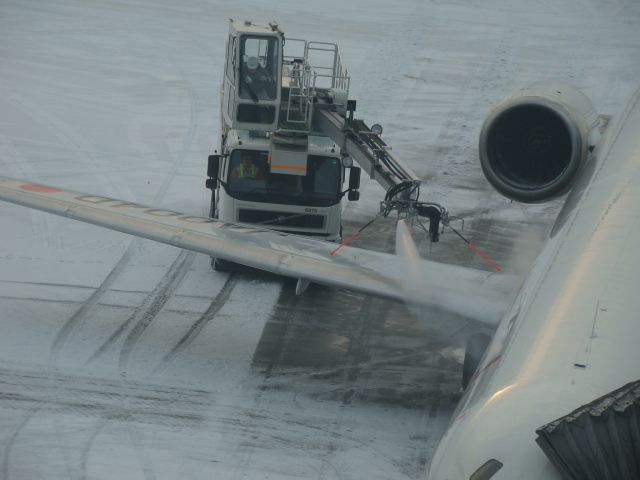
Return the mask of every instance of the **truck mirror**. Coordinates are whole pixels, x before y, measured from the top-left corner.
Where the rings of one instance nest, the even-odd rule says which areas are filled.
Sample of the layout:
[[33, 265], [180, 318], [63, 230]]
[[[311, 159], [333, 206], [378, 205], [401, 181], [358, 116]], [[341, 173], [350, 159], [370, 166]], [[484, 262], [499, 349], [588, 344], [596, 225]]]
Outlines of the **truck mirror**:
[[350, 171], [349, 180], [349, 185], [348, 190], [353, 191], [351, 190], [356, 190], [359, 188], [360, 184], [361, 169], [358, 167], [351, 167]]
[[216, 180], [217, 180], [218, 176], [219, 168], [220, 155], [216, 154], [208, 155], [208, 161], [207, 176]]
[[355, 190], [350, 190], [348, 193], [348, 200], [351, 201], [355, 201], [359, 200], [359, 191]]

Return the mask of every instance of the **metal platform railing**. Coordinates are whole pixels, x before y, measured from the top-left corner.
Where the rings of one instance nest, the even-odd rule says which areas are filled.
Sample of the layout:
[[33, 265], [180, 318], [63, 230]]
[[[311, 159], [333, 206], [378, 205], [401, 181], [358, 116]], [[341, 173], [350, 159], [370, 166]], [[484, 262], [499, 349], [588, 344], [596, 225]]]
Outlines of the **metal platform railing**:
[[341, 98], [347, 99], [350, 82], [348, 73], [342, 62], [337, 44], [324, 42], [309, 42], [303, 39], [287, 38], [283, 55], [283, 86], [288, 88], [288, 97], [284, 106], [286, 113], [284, 117], [286, 121], [285, 129], [298, 130], [309, 129], [313, 115], [313, 105], [319, 95], [325, 97], [328, 91], [340, 91]]
[[[334, 43], [320, 42], [307, 42], [305, 54], [305, 58], [311, 67], [314, 73], [314, 86], [321, 88], [328, 88], [344, 90], [348, 91], [350, 80], [346, 68], [343, 66], [339, 50], [338, 45]], [[320, 84], [324, 79], [328, 80], [327, 85]]]

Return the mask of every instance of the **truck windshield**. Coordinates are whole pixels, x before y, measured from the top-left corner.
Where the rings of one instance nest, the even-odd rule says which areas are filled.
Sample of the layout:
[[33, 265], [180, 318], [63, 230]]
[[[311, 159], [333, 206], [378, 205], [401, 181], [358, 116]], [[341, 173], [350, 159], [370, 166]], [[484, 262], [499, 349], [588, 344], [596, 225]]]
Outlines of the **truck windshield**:
[[271, 173], [267, 158], [267, 152], [247, 150], [235, 150], [231, 155], [228, 175], [227, 190], [231, 196], [238, 199], [259, 202], [311, 206], [332, 206], [340, 201], [341, 168], [339, 158], [313, 155], [308, 155], [307, 172], [306, 176]]
[[277, 49], [277, 41], [275, 37], [243, 36], [240, 45], [240, 98], [251, 99], [256, 103], [260, 100], [275, 100], [277, 95], [277, 80], [279, 59]]

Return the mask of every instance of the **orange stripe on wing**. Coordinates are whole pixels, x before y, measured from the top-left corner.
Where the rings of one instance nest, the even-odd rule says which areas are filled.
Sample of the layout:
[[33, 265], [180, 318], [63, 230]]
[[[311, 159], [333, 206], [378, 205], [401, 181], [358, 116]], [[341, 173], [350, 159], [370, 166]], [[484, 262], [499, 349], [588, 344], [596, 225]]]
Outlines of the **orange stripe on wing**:
[[56, 188], [43, 185], [35, 184], [23, 184], [18, 187], [27, 191], [42, 193], [52, 193], [61, 192], [61, 190]]

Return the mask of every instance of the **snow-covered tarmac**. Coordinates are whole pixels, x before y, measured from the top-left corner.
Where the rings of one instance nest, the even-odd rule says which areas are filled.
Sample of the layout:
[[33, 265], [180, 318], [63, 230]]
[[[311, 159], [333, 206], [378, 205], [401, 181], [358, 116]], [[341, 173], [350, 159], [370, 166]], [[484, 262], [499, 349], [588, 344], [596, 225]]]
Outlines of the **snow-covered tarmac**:
[[[426, 312], [417, 320], [401, 305], [355, 294], [314, 287], [303, 297], [294, 297], [291, 284], [267, 275], [213, 273], [206, 257], [6, 204], [0, 204], [0, 479], [287, 479], [420, 479], [459, 395], [461, 350], [468, 334], [482, 328], [468, 321]], [[481, 122], [493, 104], [511, 89], [537, 79], [559, 78], [582, 88], [601, 113], [615, 114], [640, 80], [640, 3], [629, 1], [489, 1], [299, 2], [148, 1], [6, 0], [0, 3], [0, 167], [3, 174], [201, 215], [208, 211], [208, 191], [204, 189], [205, 158], [215, 147], [218, 129], [218, 89], [221, 78], [228, 17], [278, 21], [288, 36], [339, 43], [352, 79], [351, 97], [358, 99], [358, 116], [385, 126], [385, 141], [427, 181], [422, 198], [436, 200], [466, 218], [465, 233], [509, 271], [523, 271], [537, 251], [559, 204], [523, 207], [509, 202], [488, 189], [476, 161], [476, 141]], [[423, 254], [439, 260], [487, 268], [450, 232], [439, 244], [422, 246]], [[362, 201], [346, 205], [347, 232], [375, 214], [383, 190], [371, 182], [362, 189]], [[393, 221], [375, 223], [359, 245], [389, 251], [393, 243]]]

